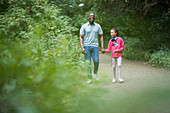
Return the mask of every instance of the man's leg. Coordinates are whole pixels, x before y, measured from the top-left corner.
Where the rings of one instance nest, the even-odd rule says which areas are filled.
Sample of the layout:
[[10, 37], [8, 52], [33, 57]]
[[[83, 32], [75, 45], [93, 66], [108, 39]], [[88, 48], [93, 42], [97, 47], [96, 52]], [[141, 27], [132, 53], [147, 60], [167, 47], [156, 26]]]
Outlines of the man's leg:
[[86, 68], [89, 80], [90, 79], [92, 79], [92, 75], [91, 64], [91, 58], [90, 47], [86, 46], [83, 48], [86, 50], [86, 54], [83, 56], [85, 56]]
[[96, 80], [98, 80], [98, 74], [97, 76], [99, 64], [99, 51], [98, 47], [93, 47], [92, 56], [93, 61], [94, 65], [94, 70], [93, 71], [95, 75]]

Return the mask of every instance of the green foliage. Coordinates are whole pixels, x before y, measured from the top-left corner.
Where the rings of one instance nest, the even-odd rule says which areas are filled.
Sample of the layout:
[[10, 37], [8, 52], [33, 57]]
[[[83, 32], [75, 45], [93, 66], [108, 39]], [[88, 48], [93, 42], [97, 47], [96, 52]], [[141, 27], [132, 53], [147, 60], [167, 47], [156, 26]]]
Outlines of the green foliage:
[[[2, 75], [0, 78], [0, 112], [5, 113], [44, 113], [48, 112], [53, 113], [59, 112], [60, 113], [86, 113], [83, 111], [90, 111], [94, 110], [93, 106], [97, 103], [101, 104], [101, 98], [98, 96], [104, 91], [97, 88], [97, 89], [92, 87], [90, 88], [83, 84], [86, 80], [83, 73], [84, 71], [84, 67], [83, 56], [80, 49], [79, 44], [78, 37], [73, 34], [78, 29], [70, 24], [71, 18], [61, 15], [59, 9], [54, 5], [48, 5], [44, 2], [36, 2], [32, 1], [30, 5], [26, 0], [25, 3], [22, 1], [19, 2], [11, 1], [11, 7], [5, 15], [1, 16], [1, 23], [2, 27], [1, 32], [4, 36], [0, 40], [0, 71]], [[28, 9], [23, 6], [26, 2], [29, 8]], [[86, 101], [90, 99], [90, 103]], [[94, 107], [98, 110], [97, 106]]]
[[[91, 10], [91, 9], [95, 4], [96, 1], [94, 0], [68, 0], [70, 1], [66, 0], [49, 0], [50, 2], [48, 3], [53, 4], [54, 4], [60, 8], [61, 8], [62, 11], [61, 12], [62, 14], [67, 15], [71, 17], [73, 17], [79, 15], [83, 15], [90, 10]], [[83, 6], [79, 5], [82, 4], [83, 4]], [[78, 19], [77, 17], [76, 21]]]
[[[0, 15], [0, 21], [1, 21], [0, 23], [2, 28], [1, 30], [4, 34], [8, 35], [8, 37], [16, 38], [17, 37], [22, 37], [20, 38], [24, 37], [23, 35], [27, 30], [29, 25], [32, 24], [33, 20], [33, 17], [32, 19], [31, 14], [34, 14], [39, 12], [39, 10], [35, 9], [39, 7], [38, 6], [40, 5], [36, 4], [35, 7], [31, 4], [24, 4], [27, 2], [22, 2], [24, 3], [20, 4], [17, 2], [15, 3], [16, 7], [12, 7], [13, 5], [9, 8], [8, 12], [3, 15]], [[9, 4], [12, 4], [12, 2], [16, 2], [11, 0], [10, 2], [9, 0]], [[27, 5], [29, 6], [24, 6]]]
[[[166, 43], [164, 43], [168, 38], [169, 34], [162, 30], [164, 29], [162, 28], [166, 21], [156, 20], [153, 18], [141, 18], [143, 17], [136, 12], [134, 11], [128, 11], [130, 12], [123, 13], [117, 16], [118, 17], [108, 18], [104, 18], [105, 20], [103, 21], [108, 21], [103, 28], [104, 28], [105, 33], [109, 34], [110, 30], [110, 29], [114, 27], [119, 29], [120, 32], [122, 37], [124, 36], [137, 39], [140, 40], [140, 48], [146, 51], [149, 50], [147, 51], [154, 52], [152, 51], [159, 49], [157, 48], [163, 44], [163, 42], [168, 48], [168, 44]], [[168, 29], [168, 26], [164, 27], [164, 28]], [[110, 24], [111, 23], [113, 24]]]
[[152, 66], [158, 67], [162, 67], [168, 69], [166, 70], [170, 70], [170, 50], [166, 48], [167, 49], [162, 48], [158, 51], [157, 51], [151, 55], [151, 57], [149, 61], [151, 64], [152, 62]]
[[133, 38], [123, 37], [124, 42], [125, 46], [125, 49], [123, 53], [123, 57], [128, 59], [139, 60], [148, 61], [150, 59], [151, 53], [148, 51], [146, 51], [142, 49], [141, 48], [142, 45], [140, 44], [142, 44], [140, 40], [137, 38]]
[[[82, 65], [78, 65], [74, 64], [76, 58], [74, 56], [73, 61], [68, 61], [71, 59], [65, 57], [73, 54], [68, 54], [62, 53], [61, 56], [57, 56], [58, 51], [51, 51], [50, 55], [46, 55], [43, 51], [35, 51], [44, 46], [42, 40], [43, 39], [32, 39], [26, 45], [21, 43], [19, 40], [15, 43], [1, 39], [0, 44], [0, 51], [1, 49], [0, 58], [0, 69], [2, 76], [0, 76], [0, 84], [1, 88], [0, 100], [1, 106], [0, 108], [2, 113], [11, 113], [9, 112], [18, 113], [44, 113], [49, 112], [54, 113], [58, 112], [63, 113], [70, 113], [83, 112], [85, 108], [87, 110], [93, 109], [91, 106], [87, 109], [87, 105], [85, 105], [86, 100], [91, 100], [91, 103], [88, 104], [88, 106], [101, 101], [97, 95], [101, 94], [101, 90], [95, 90], [95, 88], [89, 88], [82, 84], [84, 78], [83, 75], [81, 66], [84, 64], [80, 62], [77, 62]], [[35, 42], [37, 46], [35, 46]]]

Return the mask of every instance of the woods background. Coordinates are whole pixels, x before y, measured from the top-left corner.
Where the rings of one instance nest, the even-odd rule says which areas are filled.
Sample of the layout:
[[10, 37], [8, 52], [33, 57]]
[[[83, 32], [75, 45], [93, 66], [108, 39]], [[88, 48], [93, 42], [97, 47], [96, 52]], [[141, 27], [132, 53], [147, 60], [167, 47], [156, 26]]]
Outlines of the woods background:
[[[88, 20], [88, 15], [92, 12], [95, 14], [97, 23], [101, 25], [104, 32], [105, 49], [110, 39], [110, 28], [118, 28], [125, 43], [126, 48], [122, 56], [127, 59], [138, 60], [149, 62], [153, 66], [164, 68], [170, 71], [170, 19], [170, 2], [167, 0], [0, 0], [0, 70], [1, 74], [0, 79], [0, 112], [5, 113], [58, 113], [84, 113], [88, 106], [91, 111], [95, 110], [95, 107], [89, 107], [95, 103], [99, 103], [103, 100], [97, 99], [94, 101], [94, 98], [97, 98], [99, 93], [105, 92], [104, 89], [88, 88], [88, 86], [82, 84], [84, 77], [82, 73], [85, 71], [84, 63], [79, 44], [79, 30], [82, 24], [86, 23]], [[87, 105], [84, 103], [87, 101], [92, 104]]]

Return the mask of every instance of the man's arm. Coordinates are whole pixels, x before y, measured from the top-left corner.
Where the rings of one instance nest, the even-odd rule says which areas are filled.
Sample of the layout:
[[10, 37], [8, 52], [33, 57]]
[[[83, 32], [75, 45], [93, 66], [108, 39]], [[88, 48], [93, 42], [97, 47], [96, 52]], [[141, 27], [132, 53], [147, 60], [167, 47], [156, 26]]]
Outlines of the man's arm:
[[104, 53], [105, 51], [104, 47], [104, 43], [103, 34], [99, 34], [101, 43], [101, 52]]
[[83, 54], [86, 54], [86, 52], [83, 46], [83, 39], [84, 35], [80, 35], [80, 40], [79, 40], [81, 48]]

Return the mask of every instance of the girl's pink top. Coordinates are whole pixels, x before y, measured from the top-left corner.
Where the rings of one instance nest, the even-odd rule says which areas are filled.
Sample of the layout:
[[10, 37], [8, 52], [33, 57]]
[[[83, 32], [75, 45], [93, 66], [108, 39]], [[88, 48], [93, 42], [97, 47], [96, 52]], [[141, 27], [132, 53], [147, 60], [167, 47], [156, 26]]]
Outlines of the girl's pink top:
[[[123, 40], [121, 37], [117, 37], [119, 38], [117, 40], [112, 42], [110, 38], [110, 40], [108, 45], [108, 49], [105, 50], [105, 52], [110, 52], [111, 50], [112, 56], [113, 57], [122, 57], [122, 54], [123, 51], [125, 48]], [[122, 52], [120, 53], [114, 53], [115, 50], [118, 50], [120, 52]], [[118, 45], [114, 45], [115, 41], [117, 44]]]

